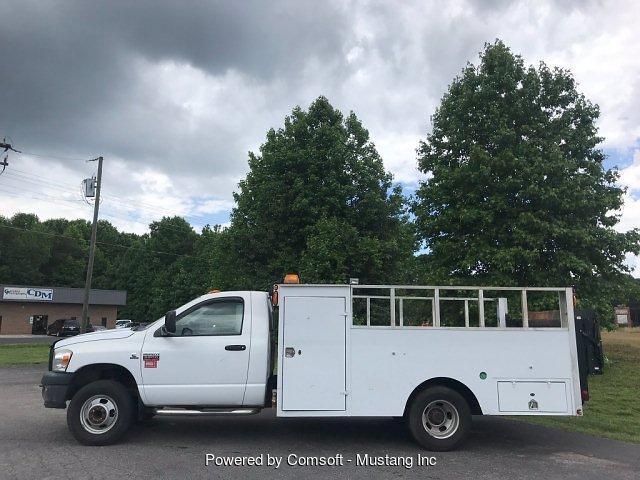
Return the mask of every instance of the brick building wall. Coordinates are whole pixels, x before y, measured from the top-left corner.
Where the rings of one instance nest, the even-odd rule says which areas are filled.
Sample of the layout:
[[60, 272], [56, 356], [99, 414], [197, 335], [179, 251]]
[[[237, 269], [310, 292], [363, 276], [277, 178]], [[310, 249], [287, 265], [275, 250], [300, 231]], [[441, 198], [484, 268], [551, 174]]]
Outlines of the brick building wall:
[[[47, 323], [49, 325], [58, 319], [65, 318], [74, 318], [81, 319], [82, 313], [82, 304], [61, 304], [38, 302], [2, 302], [0, 305], [0, 335], [23, 334], [32, 334], [32, 326], [29, 321], [30, 316], [37, 315], [48, 315]], [[90, 322], [94, 325], [102, 325], [102, 319], [107, 318], [107, 328], [114, 328], [117, 317], [117, 306], [111, 306], [91, 305], [89, 309]]]

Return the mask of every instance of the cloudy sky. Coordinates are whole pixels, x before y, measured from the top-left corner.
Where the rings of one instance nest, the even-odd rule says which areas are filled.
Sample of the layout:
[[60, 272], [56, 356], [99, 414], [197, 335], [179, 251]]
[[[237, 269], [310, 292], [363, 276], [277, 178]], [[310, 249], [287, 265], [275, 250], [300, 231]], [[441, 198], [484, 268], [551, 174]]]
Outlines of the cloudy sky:
[[1, 215], [32, 211], [41, 217], [91, 218], [91, 207], [82, 200], [79, 182], [93, 173], [96, 166], [83, 160], [103, 154], [105, 161], [101, 217], [128, 231], [145, 232], [149, 222], [168, 214], [185, 215], [194, 226], [227, 222], [233, 204], [232, 193], [247, 169], [247, 152], [258, 148], [269, 128], [281, 126], [284, 117], [296, 104], [305, 107], [321, 93], [344, 112], [355, 111], [368, 129], [394, 178], [410, 192], [419, 177], [414, 156], [418, 142], [430, 130], [430, 117], [451, 80], [468, 61], [476, 62], [484, 43], [500, 38], [529, 63], [541, 62], [571, 68], [583, 93], [601, 107], [600, 129], [608, 166], [617, 165], [628, 191], [619, 229], [640, 227], [640, 3], [633, 1], [441, 1], [270, 1], [254, 2], [112, 1], [108, 2], [0, 0], [0, 59], [0, 135], [28, 154], [9, 156], [10, 168], [0, 178]]

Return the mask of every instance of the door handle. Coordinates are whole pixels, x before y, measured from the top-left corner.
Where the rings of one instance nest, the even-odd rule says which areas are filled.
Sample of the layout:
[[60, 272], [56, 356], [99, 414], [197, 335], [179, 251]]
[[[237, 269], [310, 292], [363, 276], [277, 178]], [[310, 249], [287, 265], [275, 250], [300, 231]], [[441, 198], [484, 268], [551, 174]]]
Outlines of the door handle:
[[244, 345], [227, 345], [226, 347], [225, 345], [225, 350], [230, 351], [242, 351], [246, 350], [246, 346]]

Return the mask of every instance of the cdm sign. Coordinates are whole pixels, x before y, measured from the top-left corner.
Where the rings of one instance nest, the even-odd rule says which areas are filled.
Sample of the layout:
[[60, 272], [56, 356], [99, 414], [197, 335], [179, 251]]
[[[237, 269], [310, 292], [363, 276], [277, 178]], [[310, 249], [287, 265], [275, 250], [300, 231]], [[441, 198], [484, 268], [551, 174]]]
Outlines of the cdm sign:
[[3, 300], [12, 300], [35, 301], [53, 301], [53, 289], [48, 289], [28, 287], [3, 287]]

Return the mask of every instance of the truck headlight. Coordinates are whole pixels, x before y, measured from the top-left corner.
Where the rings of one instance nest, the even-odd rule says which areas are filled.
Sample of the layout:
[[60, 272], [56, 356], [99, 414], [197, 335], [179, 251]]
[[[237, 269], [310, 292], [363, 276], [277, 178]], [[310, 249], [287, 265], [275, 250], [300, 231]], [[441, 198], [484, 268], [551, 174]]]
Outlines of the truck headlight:
[[71, 359], [73, 352], [65, 349], [56, 350], [54, 356], [52, 366], [52, 371], [65, 372]]

